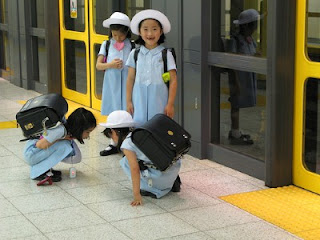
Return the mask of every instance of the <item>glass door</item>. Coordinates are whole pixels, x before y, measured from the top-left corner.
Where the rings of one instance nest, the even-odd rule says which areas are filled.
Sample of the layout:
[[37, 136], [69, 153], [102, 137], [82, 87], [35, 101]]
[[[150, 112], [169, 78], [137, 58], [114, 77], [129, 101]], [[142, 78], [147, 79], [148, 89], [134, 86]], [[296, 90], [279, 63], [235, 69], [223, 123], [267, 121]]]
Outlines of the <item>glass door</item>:
[[296, 185], [320, 194], [320, 101], [320, 45], [320, 2], [317, 0], [298, 0], [297, 3], [296, 56], [295, 64], [296, 68], [295, 77], [295, 103], [294, 107], [295, 111], [294, 120], [294, 136], [293, 183]]
[[104, 71], [96, 71], [96, 61], [102, 42], [108, 39], [108, 30], [102, 26], [102, 22], [114, 12], [119, 11], [127, 14], [131, 20], [134, 14], [139, 11], [146, 8], [150, 8], [150, 0], [60, 0], [60, 41], [61, 47], [62, 91], [63, 96], [78, 103], [100, 110], [102, 89], [104, 75]]
[[88, 0], [60, 0], [60, 37], [62, 80], [62, 94], [66, 98], [86, 106], [91, 106], [90, 91], [90, 70], [89, 47], [88, 9], [89, 7]]

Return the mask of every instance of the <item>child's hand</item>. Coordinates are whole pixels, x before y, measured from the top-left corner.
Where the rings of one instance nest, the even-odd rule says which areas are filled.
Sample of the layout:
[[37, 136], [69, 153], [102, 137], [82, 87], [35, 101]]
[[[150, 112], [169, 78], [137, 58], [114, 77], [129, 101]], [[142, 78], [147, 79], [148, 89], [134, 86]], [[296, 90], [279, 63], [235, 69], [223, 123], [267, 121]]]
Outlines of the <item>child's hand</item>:
[[175, 117], [174, 116], [174, 105], [168, 104], [167, 104], [164, 111], [164, 114], [171, 118]]
[[132, 116], [134, 112], [134, 108], [132, 102], [128, 102], [127, 105], [127, 112], [129, 112]]
[[64, 139], [67, 140], [73, 140], [73, 137], [69, 136], [71, 135], [66, 135]]
[[110, 64], [111, 68], [120, 69], [121, 69], [123, 65], [123, 61], [120, 59], [114, 59]]
[[142, 198], [141, 194], [137, 194], [137, 196], [134, 196], [134, 200], [131, 202], [131, 206], [137, 206], [142, 205]]

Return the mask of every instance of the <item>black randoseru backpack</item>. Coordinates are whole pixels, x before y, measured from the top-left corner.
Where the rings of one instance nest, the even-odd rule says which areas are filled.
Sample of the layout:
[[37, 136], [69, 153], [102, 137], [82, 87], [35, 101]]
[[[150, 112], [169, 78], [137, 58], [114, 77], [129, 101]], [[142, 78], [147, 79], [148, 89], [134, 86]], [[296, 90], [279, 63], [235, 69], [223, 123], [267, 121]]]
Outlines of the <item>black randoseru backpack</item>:
[[164, 114], [156, 114], [153, 118], [148, 121], [141, 126], [135, 129], [132, 133], [131, 139], [136, 146], [151, 160], [155, 167], [161, 171], [164, 171], [172, 165], [176, 161], [189, 151], [191, 144], [190, 140], [192, 136], [176, 122], [172, 119]]
[[26, 138], [25, 140], [37, 138], [47, 129], [51, 128], [61, 123], [64, 117], [68, 110], [68, 105], [65, 99], [59, 94], [52, 93], [39, 96], [28, 100], [16, 115], [16, 119], [22, 130], [23, 134]]

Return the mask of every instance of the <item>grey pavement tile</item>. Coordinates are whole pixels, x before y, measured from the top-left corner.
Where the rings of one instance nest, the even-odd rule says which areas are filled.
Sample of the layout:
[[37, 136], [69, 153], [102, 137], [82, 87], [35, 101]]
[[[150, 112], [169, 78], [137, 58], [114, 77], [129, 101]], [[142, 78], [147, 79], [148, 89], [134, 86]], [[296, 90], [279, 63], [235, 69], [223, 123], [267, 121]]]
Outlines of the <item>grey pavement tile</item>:
[[124, 187], [117, 183], [108, 182], [110, 183], [93, 186], [85, 187], [83, 187], [66, 190], [68, 193], [77, 199], [82, 203], [85, 204], [103, 202], [111, 200], [119, 199], [123, 199], [123, 198], [127, 199], [131, 197], [132, 195], [132, 191]]
[[22, 131], [20, 128], [11, 128], [9, 129], [1, 129], [0, 132], [0, 137], [2, 138], [10, 136], [10, 137], [15, 136], [20, 140], [21, 137], [23, 136]]
[[49, 192], [45, 193], [33, 194], [24, 196], [16, 197], [9, 198], [9, 201], [18, 209], [24, 214], [30, 213], [41, 212], [54, 209], [58, 209], [70, 207], [80, 205], [80, 202], [70, 195], [64, 191], [60, 190], [60, 191]]
[[192, 233], [200, 231], [187, 223], [169, 213], [163, 213], [165, 214], [160, 214], [132, 219], [114, 222], [111, 224], [128, 236], [133, 239], [142, 240], [151, 240], [156, 239], [167, 238]]
[[61, 231], [82, 227], [92, 226], [94, 225], [106, 223], [103, 219], [87, 208], [80, 205], [81, 206], [72, 207], [68, 208], [58, 209], [36, 213], [26, 214], [26, 217], [43, 233], [55, 233]]
[[0, 111], [18, 108], [20, 109], [22, 105], [18, 103], [15, 101], [14, 101], [7, 99], [2, 99], [1, 102], [0, 107]]
[[82, 161], [81, 162], [76, 164], [72, 164], [61, 162], [57, 164], [57, 165], [53, 167], [54, 170], [58, 170], [62, 171], [63, 176], [69, 176], [69, 171], [70, 167], [75, 167], [78, 173], [79, 172], [87, 172], [89, 173], [94, 171], [93, 168], [92, 168], [86, 164]]
[[198, 187], [198, 190], [203, 192], [207, 194], [212, 197], [217, 197], [234, 194], [238, 193], [255, 191], [262, 190], [259, 186], [255, 186], [244, 181], [239, 180], [236, 182], [223, 182], [207, 185], [203, 185]]
[[284, 240], [282, 239], [289, 240], [295, 240], [300, 239], [289, 233], [266, 222], [258, 221], [259, 222], [254, 222], [236, 225], [222, 228], [214, 230], [206, 231], [206, 233], [216, 239], [221, 239], [236, 240], [240, 239], [253, 240], [259, 239], [260, 240]]
[[197, 232], [195, 233], [187, 234], [173, 237], [163, 238], [158, 239], [160, 240], [213, 240], [215, 239], [206, 234], [202, 232]]
[[22, 166], [26, 166], [26, 163], [22, 160], [16, 156], [12, 155], [10, 156], [4, 156], [0, 157], [0, 168], [8, 168]]
[[86, 206], [96, 213], [109, 222], [117, 221], [127, 219], [138, 218], [144, 216], [160, 214], [165, 212], [164, 210], [152, 203], [144, 199], [142, 206], [134, 207], [131, 206], [130, 203], [133, 199], [133, 197], [130, 198], [117, 200], [116, 200], [93, 204], [89, 204]]
[[1, 208], [0, 214], [0, 218], [2, 218], [12, 216], [19, 215], [21, 214], [8, 200], [4, 199], [0, 199], [0, 210]]
[[26, 237], [33, 236], [39, 234], [41, 234], [39, 230], [29, 221], [24, 216], [20, 215], [19, 216], [15, 216], [4, 218], [0, 218], [0, 239], [9, 239]]
[[20, 140], [24, 138], [22, 134], [20, 135], [22, 136], [13, 135], [15, 136], [8, 136], [1, 138], [0, 139], [0, 145], [2, 145], [6, 147], [9, 146], [20, 146], [22, 151], [24, 147], [26, 143], [27, 142], [19, 142]]
[[93, 158], [89, 158], [85, 159], [84, 163], [96, 170], [107, 169], [107, 168], [111, 169], [116, 168], [121, 168], [120, 163], [119, 163], [122, 157], [122, 155], [121, 154], [117, 154], [115, 155], [105, 156], [101, 156]]
[[222, 201], [216, 198], [211, 197], [195, 189], [191, 188], [182, 188], [180, 192], [176, 193], [170, 193], [162, 198], [158, 199], [150, 199], [150, 201], [164, 209], [170, 212], [179, 210], [195, 208], [202, 206], [206, 206], [215, 205], [221, 203], [222, 203]]
[[108, 168], [104, 169], [100, 169], [99, 172], [103, 174], [112, 180], [116, 182], [123, 181], [128, 179], [128, 177], [124, 172], [122, 168], [115, 168], [109, 169], [111, 168]]
[[7, 198], [9, 198], [27, 195], [41, 193], [49, 192], [53, 192], [61, 190], [62, 189], [55, 184], [54, 184], [50, 186], [45, 186], [47, 187], [40, 186], [40, 187], [35, 184], [38, 182], [30, 179], [25, 179], [23, 180], [15, 181], [0, 183], [0, 193]]
[[200, 170], [189, 172], [187, 172], [179, 174], [183, 183], [193, 187], [197, 189], [204, 185], [204, 186], [208, 185], [221, 183], [224, 182], [236, 182], [240, 180], [236, 178], [224, 173], [219, 171], [219, 170], [212, 168], [205, 170]]
[[248, 180], [253, 177], [246, 174], [233, 169], [228, 167], [222, 166], [224, 167], [219, 168], [219, 171], [223, 172], [227, 174], [237, 178], [241, 180]]
[[104, 223], [106, 224], [87, 227], [72, 229], [59, 232], [51, 233], [46, 234], [46, 235], [49, 239], [56, 240], [56, 239], [63, 240], [77, 239], [78, 240], [89, 240], [87, 239], [94, 240], [129, 240], [131, 239], [124, 234], [108, 223]]
[[[69, 189], [82, 187], [91, 186], [97, 185], [105, 183], [112, 182], [111, 178], [102, 174], [95, 170], [87, 171], [82, 172], [77, 170], [76, 178], [69, 178], [69, 176], [64, 174], [62, 178], [63, 178], [61, 182], [54, 183], [56, 184], [63, 189]], [[75, 164], [74, 166], [77, 168]]]
[[251, 184], [261, 188], [262, 189], [266, 189], [270, 188], [266, 186], [264, 181], [261, 180], [250, 176], [249, 179], [246, 179], [245, 182], [247, 182]]
[[205, 159], [201, 160], [200, 159], [199, 163], [211, 168], [220, 168], [224, 166], [211, 160]]
[[197, 159], [194, 158], [189, 155], [185, 155], [181, 160], [182, 163], [181, 166], [180, 172], [187, 172], [197, 170], [202, 170], [207, 168], [208, 167], [200, 163], [201, 160]]
[[228, 204], [223, 203], [219, 204], [213, 206], [203, 207], [172, 212], [172, 214], [187, 222], [198, 229], [203, 231], [207, 230], [211, 230], [224, 227], [243, 223], [254, 222], [261, 220], [260, 219], [242, 210]]
[[13, 153], [3, 146], [0, 145], [0, 157], [7, 156], [12, 156], [13, 154]]
[[16, 181], [25, 179], [29, 179], [30, 175], [30, 167], [26, 165], [25, 166], [21, 166], [8, 168], [0, 169], [0, 183], [5, 182]]
[[23, 240], [21, 239], [26, 240], [47, 240], [48, 238], [41, 234], [42, 235], [36, 235], [28, 237], [18, 238], [15, 240], [21, 240], [19, 239]]

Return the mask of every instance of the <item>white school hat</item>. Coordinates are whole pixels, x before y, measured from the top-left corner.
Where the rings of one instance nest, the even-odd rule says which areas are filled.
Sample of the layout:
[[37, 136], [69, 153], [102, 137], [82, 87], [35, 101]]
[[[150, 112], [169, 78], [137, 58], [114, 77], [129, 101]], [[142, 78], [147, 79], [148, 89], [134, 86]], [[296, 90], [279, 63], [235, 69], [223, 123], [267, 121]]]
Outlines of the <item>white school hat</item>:
[[153, 19], [157, 20], [161, 23], [164, 35], [165, 34], [171, 31], [171, 26], [170, 22], [166, 16], [161, 12], [157, 10], [149, 9], [145, 10], [143, 10], [139, 12], [132, 18], [131, 23], [131, 32], [137, 35], [141, 35], [139, 33], [139, 26], [140, 22], [146, 19]]
[[123, 25], [129, 27], [130, 27], [130, 21], [129, 17], [125, 14], [120, 12], [114, 12], [109, 18], [103, 21], [103, 27], [108, 28], [110, 28], [110, 25], [114, 24], [118, 24]]
[[111, 112], [108, 117], [106, 123], [100, 123], [100, 125], [105, 127], [108, 128], [119, 128], [134, 127], [136, 124], [133, 120], [131, 115], [126, 111], [122, 110], [119, 110]]
[[242, 11], [239, 15], [238, 20], [234, 20], [233, 23], [239, 25], [248, 23], [256, 21], [263, 18], [263, 15], [259, 15], [258, 11], [254, 9], [249, 9]]

